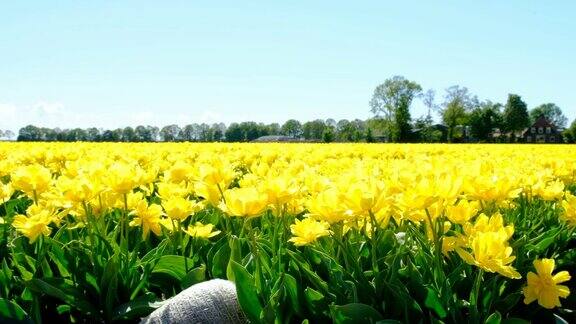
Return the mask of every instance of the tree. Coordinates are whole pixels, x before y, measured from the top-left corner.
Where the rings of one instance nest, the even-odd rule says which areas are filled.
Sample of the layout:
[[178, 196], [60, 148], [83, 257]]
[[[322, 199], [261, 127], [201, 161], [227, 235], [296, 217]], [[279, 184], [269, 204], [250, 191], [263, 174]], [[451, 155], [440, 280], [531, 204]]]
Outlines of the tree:
[[326, 127], [326, 125], [324, 121], [320, 119], [316, 119], [318, 120], [310, 121], [306, 122], [302, 127], [302, 136], [307, 140], [319, 140], [322, 138], [324, 130]]
[[269, 132], [270, 135], [280, 135], [281, 133], [280, 129], [280, 125], [277, 123], [272, 123], [268, 125], [267, 125]]
[[471, 135], [476, 139], [480, 141], [487, 141], [490, 139], [490, 135], [495, 128], [502, 128], [503, 118], [501, 110], [502, 105], [498, 103], [493, 103], [490, 101], [483, 102], [470, 113], [468, 124], [470, 125]]
[[407, 141], [410, 135], [410, 124], [411, 118], [409, 109], [413, 99], [421, 95], [422, 89], [420, 85], [401, 76], [395, 76], [376, 87], [370, 102], [371, 112], [387, 121], [388, 128], [385, 135], [393, 141], [398, 141], [403, 142]]
[[467, 118], [467, 114], [477, 105], [477, 98], [471, 95], [466, 87], [461, 87], [456, 85], [446, 89], [445, 100], [443, 104], [443, 108], [440, 110], [442, 121], [448, 130], [447, 138], [450, 143], [458, 136], [455, 131], [457, 126], [465, 124]]
[[238, 123], [231, 123], [227, 129], [225, 133], [225, 135], [226, 141], [231, 142], [239, 142], [244, 140], [243, 135], [242, 129]]
[[504, 129], [507, 131], [514, 132], [519, 131], [530, 125], [530, 121], [527, 109], [526, 103], [522, 100], [520, 96], [515, 94], [509, 94], [508, 97], [507, 103], [506, 103], [503, 115], [504, 119]]
[[560, 107], [553, 103], [546, 103], [532, 109], [529, 113], [531, 123], [535, 122], [538, 118], [542, 115], [550, 121], [556, 126], [562, 128], [566, 127], [567, 123], [567, 117], [563, 113]]
[[428, 109], [427, 115], [426, 118], [428, 120], [432, 120], [432, 111], [434, 111], [438, 110], [438, 107], [435, 102], [435, 92], [433, 89], [429, 89], [422, 95], [422, 99], [424, 104]]
[[5, 132], [4, 130], [3, 137], [4, 137], [8, 139], [12, 139], [15, 135], [11, 130], [6, 130]]
[[281, 128], [281, 131], [283, 135], [292, 137], [297, 138], [299, 138], [302, 134], [302, 127], [299, 121], [292, 119], [290, 119], [283, 124]]
[[135, 132], [133, 128], [131, 127], [124, 127], [126, 128], [122, 129], [121, 136], [121, 140], [124, 142], [133, 142], [135, 139]]
[[40, 128], [37, 127], [32, 125], [29, 125], [24, 127], [19, 130], [19, 134], [17, 138], [17, 141], [40, 141], [41, 139], [41, 133]]
[[159, 132], [161, 140], [166, 142], [170, 142], [175, 141], [179, 139], [178, 136], [180, 133], [180, 128], [178, 125], [172, 124], [173, 125], [168, 125], [163, 127]]
[[568, 143], [575, 143], [576, 141], [576, 120], [574, 120], [566, 130], [563, 131], [564, 141]]
[[328, 143], [333, 142], [335, 137], [335, 128], [332, 126], [327, 126], [323, 131], [322, 138], [323, 142]]
[[224, 138], [226, 130], [226, 125], [223, 123], [214, 123], [211, 127], [214, 141], [220, 141], [224, 140]]
[[427, 115], [421, 117], [417, 119], [414, 123], [414, 129], [416, 133], [415, 139], [419, 142], [431, 143], [436, 142], [440, 142], [442, 139], [442, 131], [435, 128], [433, 124], [433, 120], [431, 115], [427, 114]]

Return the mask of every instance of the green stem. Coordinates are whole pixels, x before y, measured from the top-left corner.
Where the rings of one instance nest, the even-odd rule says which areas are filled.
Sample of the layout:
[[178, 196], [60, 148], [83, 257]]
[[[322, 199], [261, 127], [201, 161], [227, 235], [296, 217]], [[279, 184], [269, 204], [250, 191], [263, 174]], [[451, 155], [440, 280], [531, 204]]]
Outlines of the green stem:
[[472, 307], [471, 312], [472, 322], [475, 323], [480, 323], [480, 313], [478, 305], [479, 299], [480, 301], [479, 296], [482, 278], [483, 274], [483, 270], [481, 269], [480, 269], [477, 274], [474, 284], [473, 289], [470, 296], [470, 303]]

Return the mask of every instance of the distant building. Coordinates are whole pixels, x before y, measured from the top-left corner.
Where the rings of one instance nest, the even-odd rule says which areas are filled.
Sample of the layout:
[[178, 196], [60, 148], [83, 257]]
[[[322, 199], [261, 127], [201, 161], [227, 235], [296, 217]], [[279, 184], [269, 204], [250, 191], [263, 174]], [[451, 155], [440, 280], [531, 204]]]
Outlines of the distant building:
[[269, 135], [265, 136], [262, 136], [252, 141], [253, 142], [303, 142], [300, 139], [288, 136], [274, 135]]
[[524, 130], [522, 134], [522, 138], [524, 142], [529, 143], [562, 143], [562, 135], [560, 130], [552, 123], [541, 114], [540, 117], [529, 127]]

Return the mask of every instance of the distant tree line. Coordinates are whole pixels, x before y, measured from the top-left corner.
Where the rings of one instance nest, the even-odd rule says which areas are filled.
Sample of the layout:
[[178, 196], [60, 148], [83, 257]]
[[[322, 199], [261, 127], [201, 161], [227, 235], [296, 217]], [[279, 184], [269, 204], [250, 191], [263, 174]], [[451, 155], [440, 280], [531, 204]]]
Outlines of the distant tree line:
[[333, 119], [308, 121], [304, 123], [291, 119], [282, 124], [274, 123], [268, 124], [252, 122], [231, 123], [228, 127], [224, 123], [206, 124], [190, 124], [183, 127], [176, 125], [168, 125], [161, 128], [150, 126], [127, 127], [110, 130], [106, 130], [92, 127], [87, 129], [79, 128], [67, 129], [38, 127], [31, 125], [21, 128], [18, 133], [17, 141], [59, 141], [66, 142], [81, 141], [104, 142], [176, 142], [180, 141], [197, 142], [248, 142], [267, 135], [280, 135], [313, 142], [353, 142], [372, 141], [370, 127], [374, 123], [370, 121], [366, 122], [358, 119], [350, 121], [344, 119], [337, 122]]
[[[283, 135], [294, 139], [315, 142], [505, 142], [515, 142], [521, 135], [521, 131], [533, 123], [539, 116], [543, 115], [563, 131], [564, 142], [576, 143], [576, 120], [567, 129], [567, 119], [560, 107], [553, 103], [545, 103], [530, 109], [518, 94], [509, 94], [504, 104], [487, 100], [480, 100], [465, 87], [456, 85], [445, 89], [441, 102], [437, 102], [435, 91], [431, 89], [426, 91], [417, 83], [400, 76], [394, 76], [376, 87], [369, 103], [373, 117], [367, 120], [350, 120], [318, 119], [302, 123], [298, 120], [290, 119], [281, 125], [277, 123], [266, 124], [249, 121], [238, 123], [191, 124], [181, 127], [175, 124], [162, 127], [146, 126], [128, 127], [111, 130], [91, 127], [86, 129], [78, 128], [66, 129], [38, 127], [31, 125], [21, 128], [18, 133], [17, 141], [74, 141], [129, 142], [175, 142], [179, 141], [200, 142], [249, 142], [266, 135]], [[420, 99], [427, 109], [424, 115], [413, 119], [411, 111], [413, 103]], [[10, 138], [15, 135], [0, 131], [0, 137]], [[439, 117], [440, 123], [434, 122], [433, 113]]]

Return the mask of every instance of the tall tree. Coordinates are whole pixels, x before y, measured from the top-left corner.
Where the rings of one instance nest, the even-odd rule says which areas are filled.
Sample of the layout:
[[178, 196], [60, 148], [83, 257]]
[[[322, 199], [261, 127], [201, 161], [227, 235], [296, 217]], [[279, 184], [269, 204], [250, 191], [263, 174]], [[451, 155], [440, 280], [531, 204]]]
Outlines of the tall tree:
[[225, 135], [226, 141], [231, 142], [239, 142], [244, 140], [243, 135], [242, 129], [238, 123], [231, 123], [228, 127], [225, 132]]
[[162, 141], [168, 142], [171, 141], [175, 141], [179, 139], [178, 136], [180, 133], [180, 128], [178, 125], [172, 124], [173, 125], [168, 125], [163, 127], [160, 131], [159, 133]]
[[495, 128], [502, 128], [503, 118], [501, 110], [502, 105], [498, 103], [493, 103], [490, 101], [486, 101], [481, 103], [478, 107], [474, 108], [469, 117], [468, 125], [470, 125], [471, 135], [476, 139], [480, 141], [487, 141], [490, 139], [490, 135]]
[[410, 135], [410, 124], [411, 118], [409, 109], [413, 99], [421, 94], [422, 90], [420, 85], [401, 76], [395, 76], [376, 87], [370, 102], [371, 110], [377, 117], [381, 117], [387, 121], [388, 128], [386, 135], [393, 141], [406, 142]]
[[519, 131], [530, 125], [530, 121], [527, 109], [526, 103], [522, 100], [520, 96], [515, 94], [509, 94], [508, 97], [507, 103], [506, 103], [503, 115], [504, 119], [504, 129], [508, 131], [514, 132]]
[[576, 141], [576, 120], [574, 120], [567, 129], [565, 129], [563, 133], [564, 139], [565, 142], [570, 143], [575, 143]]
[[302, 128], [303, 134], [302, 136], [307, 140], [318, 140], [322, 139], [323, 133], [326, 126], [325, 122], [320, 119], [318, 119], [313, 121], [309, 121], [303, 124]]
[[428, 120], [432, 120], [432, 111], [436, 111], [438, 108], [437, 104], [435, 102], [435, 91], [432, 89], [430, 89], [423, 93], [422, 98], [424, 104], [428, 109], [426, 119]]
[[555, 126], [563, 128], [566, 127], [568, 119], [563, 113], [560, 107], [553, 103], [546, 103], [538, 106], [532, 109], [529, 113], [532, 124], [540, 115], [542, 115], [552, 122]]
[[449, 142], [452, 142], [457, 136], [455, 127], [466, 124], [467, 115], [477, 104], [478, 101], [476, 97], [471, 95], [466, 87], [461, 87], [456, 85], [446, 89], [445, 100], [440, 111], [442, 120], [448, 131], [447, 137]]
[[283, 135], [290, 136], [295, 138], [299, 138], [302, 134], [302, 127], [300, 122], [294, 119], [290, 119], [283, 124], [281, 128], [281, 131]]

